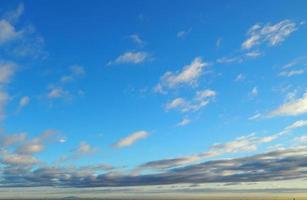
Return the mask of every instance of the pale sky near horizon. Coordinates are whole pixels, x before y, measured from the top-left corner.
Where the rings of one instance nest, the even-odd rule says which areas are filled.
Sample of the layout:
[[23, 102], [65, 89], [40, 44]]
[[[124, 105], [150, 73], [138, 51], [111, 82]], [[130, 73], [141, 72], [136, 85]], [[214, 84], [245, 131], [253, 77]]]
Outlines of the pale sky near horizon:
[[1, 0], [0, 5], [0, 196], [31, 191], [28, 195], [39, 195], [46, 190], [51, 196], [56, 190], [67, 197], [67, 192], [83, 188], [79, 195], [100, 195], [99, 191], [112, 194], [128, 193], [132, 194], [143, 193], [149, 195], [162, 192], [172, 194], [179, 192], [183, 194], [256, 193], [285, 194], [289, 193], [306, 194], [307, 190], [307, 29], [307, 1], [222, 1], [182, 1], [97, 1], [33, 1]]

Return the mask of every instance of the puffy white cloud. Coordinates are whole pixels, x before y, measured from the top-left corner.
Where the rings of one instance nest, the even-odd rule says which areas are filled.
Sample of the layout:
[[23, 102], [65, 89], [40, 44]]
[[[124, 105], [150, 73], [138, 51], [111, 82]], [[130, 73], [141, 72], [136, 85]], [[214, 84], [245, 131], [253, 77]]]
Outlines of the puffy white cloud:
[[270, 46], [274, 46], [281, 43], [295, 31], [297, 30], [298, 26], [296, 23], [290, 20], [284, 20], [272, 25], [270, 24], [263, 25], [259, 24], [256, 24], [249, 29], [248, 34], [247, 32], [248, 37], [242, 44], [242, 49], [250, 49], [256, 46], [261, 44], [266, 43]]
[[112, 145], [115, 147], [120, 148], [129, 146], [133, 144], [139, 140], [148, 137], [149, 133], [146, 131], [139, 131], [135, 132], [129, 135], [128, 136], [121, 139], [117, 142], [114, 144]]
[[307, 93], [304, 93], [304, 94], [301, 98], [295, 99], [282, 105], [276, 109], [270, 112], [268, 116], [270, 117], [281, 116], [295, 116], [307, 113]]
[[165, 89], [170, 89], [180, 85], [190, 85], [195, 84], [199, 81], [198, 80], [204, 71], [202, 70], [210, 64], [203, 62], [201, 58], [200, 57], [196, 57], [192, 62], [191, 64], [187, 65], [184, 66], [181, 71], [176, 72], [172, 72], [168, 71], [162, 76], [160, 81], [158, 85], [156, 86], [155, 90], [159, 92], [163, 91]]
[[113, 61], [111, 61], [108, 63], [109, 65], [116, 64], [139, 64], [144, 62], [150, 59], [151, 57], [149, 53], [141, 51], [137, 52], [129, 51], [124, 53], [118, 57]]

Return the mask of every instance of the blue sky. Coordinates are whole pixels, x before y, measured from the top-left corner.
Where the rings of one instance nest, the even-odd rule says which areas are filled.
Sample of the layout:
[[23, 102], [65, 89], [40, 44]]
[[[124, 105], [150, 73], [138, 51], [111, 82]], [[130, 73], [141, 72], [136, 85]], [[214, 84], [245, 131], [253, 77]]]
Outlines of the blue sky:
[[[89, 3], [84, 1], [0, 1], [0, 187], [43, 186], [60, 186], [92, 188], [110, 186], [124, 187], [137, 186], [136, 190], [145, 186], [184, 185], [185, 190], [214, 188], [221, 190], [238, 189], [237, 183], [247, 191], [253, 189], [275, 190], [281, 187], [298, 191], [306, 189], [298, 186], [306, 181], [305, 165], [299, 161], [306, 160], [307, 100], [307, 37], [306, 19], [307, 3], [303, 1], [185, 1], [93, 1]], [[291, 159], [297, 165], [281, 170], [275, 167]], [[215, 174], [212, 162], [222, 163], [219, 173]], [[239, 170], [227, 169], [228, 161]], [[262, 158], [271, 158], [264, 164]], [[172, 188], [165, 188], [168, 192], [173, 193]], [[255, 167], [247, 170], [244, 165]], [[199, 179], [190, 177], [199, 175]]]

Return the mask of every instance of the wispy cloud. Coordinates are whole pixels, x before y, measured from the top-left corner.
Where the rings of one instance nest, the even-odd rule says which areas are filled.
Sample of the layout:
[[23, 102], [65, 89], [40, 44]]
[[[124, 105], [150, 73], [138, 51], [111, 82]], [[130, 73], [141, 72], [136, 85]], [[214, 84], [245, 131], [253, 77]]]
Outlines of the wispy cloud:
[[117, 57], [114, 61], [110, 61], [108, 64], [108, 65], [117, 64], [140, 64], [151, 59], [151, 55], [149, 53], [142, 51], [137, 52], [133, 51], [128, 51]]
[[19, 102], [19, 107], [22, 108], [26, 106], [30, 103], [30, 97], [26, 96], [25, 96], [21, 98]]
[[158, 84], [155, 88], [155, 91], [159, 92], [163, 92], [165, 88], [166, 89], [171, 89], [181, 85], [190, 85], [197, 84], [198, 80], [202, 74], [205, 67], [206, 67], [210, 64], [203, 62], [203, 61], [200, 57], [196, 57], [192, 62], [191, 64], [187, 65], [184, 66], [181, 71], [173, 72], [169, 71], [164, 74], [161, 78], [160, 82]]
[[284, 20], [272, 25], [270, 24], [261, 25], [263, 24], [256, 24], [251, 27], [247, 33], [248, 38], [242, 43], [242, 49], [250, 49], [256, 46], [266, 43], [270, 46], [275, 46], [281, 43], [295, 31], [297, 30], [298, 26], [296, 23], [290, 20]]
[[117, 142], [114, 145], [113, 143], [113, 147], [120, 148], [126, 147], [130, 146], [139, 140], [143, 139], [149, 136], [149, 133], [146, 131], [138, 131], [136, 132], [135, 132], [121, 139]]
[[176, 126], [179, 127], [188, 125], [191, 121], [191, 120], [187, 118], [183, 118], [179, 123], [178, 122]]
[[290, 77], [292, 76], [304, 74], [305, 70], [301, 69], [299, 70], [293, 70], [283, 71], [279, 73], [279, 76], [283, 76]]
[[141, 36], [137, 34], [133, 34], [129, 36], [129, 37], [132, 41], [133, 42], [137, 45], [142, 47], [143, 46], [145, 45], [145, 41], [140, 37]]
[[258, 119], [263, 115], [259, 113], [256, 113], [256, 114], [249, 117], [248, 120], [254, 120]]
[[284, 116], [295, 116], [307, 113], [307, 93], [303, 93], [305, 94], [300, 98], [295, 99], [282, 105], [276, 109], [272, 111], [268, 114], [269, 117]]
[[262, 55], [262, 53], [260, 51], [256, 50], [252, 51], [251, 51], [237, 55], [231, 56], [225, 56], [217, 59], [216, 62], [222, 64], [237, 63], [241, 63], [249, 59], [256, 58]]
[[201, 108], [205, 106], [216, 96], [216, 92], [212, 90], [208, 89], [200, 91], [195, 92], [197, 93], [196, 94], [191, 101], [188, 101], [183, 98], [180, 97], [176, 98], [169, 102], [165, 105], [165, 109], [166, 111], [175, 109], [180, 111], [181, 112], [197, 111], [201, 109]]
[[253, 96], [257, 96], [258, 94], [258, 89], [255, 85], [255, 88], [254, 86], [250, 92], [250, 95]]
[[183, 39], [184, 38], [188, 36], [188, 34], [193, 30], [191, 28], [187, 30], [178, 31], [177, 34], [177, 38]]

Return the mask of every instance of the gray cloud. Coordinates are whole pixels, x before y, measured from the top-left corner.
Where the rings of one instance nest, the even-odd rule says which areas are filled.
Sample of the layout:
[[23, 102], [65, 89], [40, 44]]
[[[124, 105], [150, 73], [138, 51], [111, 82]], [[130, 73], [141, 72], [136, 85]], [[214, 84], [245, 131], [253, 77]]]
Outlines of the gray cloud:
[[[85, 173], [76, 169], [70, 168], [43, 167], [32, 170], [22, 171], [16, 174], [10, 173], [10, 178], [1, 180], [0, 184], [3, 186], [9, 185], [20, 186], [50, 186], [85, 187], [120, 186], [160, 185], [186, 183], [194, 184], [201, 183], [228, 183], [251, 182], [289, 180], [294, 179], [307, 178], [307, 173], [306, 169], [307, 165], [307, 148], [295, 148], [283, 150], [274, 151], [247, 157], [209, 161], [168, 170], [158, 173], [153, 173], [138, 175], [132, 175], [120, 173], [112, 173], [108, 172], [97, 175], [89, 173]], [[8, 172], [4, 169], [4, 177], [7, 177]]]

